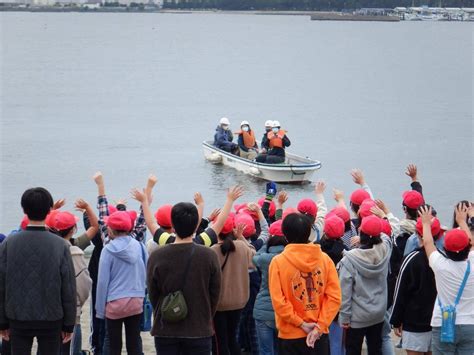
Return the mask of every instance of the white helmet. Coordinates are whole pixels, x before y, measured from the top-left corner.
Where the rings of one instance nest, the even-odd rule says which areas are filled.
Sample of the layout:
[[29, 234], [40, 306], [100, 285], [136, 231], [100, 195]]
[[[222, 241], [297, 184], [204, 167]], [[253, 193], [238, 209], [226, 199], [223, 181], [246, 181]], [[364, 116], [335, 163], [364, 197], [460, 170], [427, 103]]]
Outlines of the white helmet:
[[277, 127], [281, 127], [280, 122], [275, 120], [274, 122], [273, 120], [273, 125], [272, 126], [273, 128]]
[[230, 125], [230, 123], [228, 119], [229, 118], [224, 117], [220, 119], [219, 124], [222, 125]]
[[265, 123], [265, 127], [273, 127], [273, 121], [271, 120], [267, 120]]
[[246, 125], [250, 126], [249, 122], [245, 120], [243, 121], [242, 121], [240, 125], [241, 127], [245, 125]]

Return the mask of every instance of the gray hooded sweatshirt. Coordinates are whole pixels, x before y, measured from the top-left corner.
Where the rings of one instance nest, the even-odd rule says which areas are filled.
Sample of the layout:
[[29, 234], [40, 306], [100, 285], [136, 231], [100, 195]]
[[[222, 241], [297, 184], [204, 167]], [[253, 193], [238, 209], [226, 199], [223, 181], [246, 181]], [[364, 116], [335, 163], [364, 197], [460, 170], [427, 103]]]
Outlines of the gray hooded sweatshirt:
[[392, 243], [389, 237], [382, 235], [382, 243], [375, 245], [370, 249], [354, 249], [344, 252], [344, 256], [338, 265], [338, 270], [342, 294], [342, 302], [339, 315], [339, 324], [349, 323], [352, 328], [362, 328], [377, 324], [383, 321], [387, 305], [387, 277], [391, 252], [392, 248]]

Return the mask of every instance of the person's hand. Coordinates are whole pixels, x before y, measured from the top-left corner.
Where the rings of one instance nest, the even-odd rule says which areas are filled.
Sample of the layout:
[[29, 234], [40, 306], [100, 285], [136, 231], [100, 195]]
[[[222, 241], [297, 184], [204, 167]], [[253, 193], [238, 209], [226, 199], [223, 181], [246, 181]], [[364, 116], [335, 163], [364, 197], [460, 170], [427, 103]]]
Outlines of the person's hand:
[[154, 187], [157, 182], [158, 181], [156, 176], [152, 174], [151, 173], [148, 177], [147, 183], [147, 187], [151, 189]]
[[339, 202], [344, 199], [344, 194], [342, 190], [334, 189], [333, 190], [333, 195], [336, 202]]
[[127, 203], [127, 200], [124, 198], [119, 198], [118, 200], [114, 201], [116, 206], [119, 205], [125, 205], [126, 207]]
[[351, 175], [353, 179], [354, 183], [355, 183], [361, 186], [365, 184], [365, 179], [363, 173], [360, 169], [352, 169], [351, 171]]
[[351, 247], [358, 247], [360, 244], [360, 238], [359, 236], [355, 236], [350, 239], [350, 243]]
[[77, 199], [75, 202], [75, 206], [76, 210], [83, 212], [84, 211], [89, 207], [89, 205], [85, 200], [81, 199]]
[[277, 191], [277, 187], [275, 183], [276, 182], [271, 181], [266, 184], [266, 192], [267, 198], [270, 197], [271, 197], [271, 199], [276, 195]]
[[93, 179], [97, 185], [103, 185], [104, 181], [103, 180], [103, 174], [99, 171], [97, 172], [93, 175]]
[[465, 224], [467, 219], [468, 213], [469, 208], [463, 203], [459, 203], [456, 207], [455, 212], [455, 219], [459, 226], [460, 225]]
[[316, 324], [316, 323], [313, 322], [309, 323], [303, 322], [300, 326], [300, 328], [308, 334], [315, 328]]
[[326, 185], [324, 181], [320, 180], [319, 179], [316, 183], [315, 188], [315, 193], [318, 195], [323, 194], [326, 188]]
[[306, 342], [307, 346], [311, 348], [314, 348], [314, 346], [317, 340], [319, 340], [322, 334], [321, 334], [320, 330], [317, 326], [307, 335]]
[[397, 337], [401, 337], [402, 335], [402, 330], [403, 326], [401, 324], [399, 327], [393, 328], [394, 332]]
[[61, 332], [62, 342], [64, 344], [65, 344], [71, 341], [73, 333]]
[[431, 227], [432, 221], [432, 209], [431, 207], [421, 206], [419, 209], [419, 215], [422, 221], [422, 224]]
[[59, 209], [63, 207], [65, 205], [66, 201], [63, 197], [62, 199], [60, 199], [54, 202], [52, 209], [55, 210]]
[[376, 206], [382, 210], [385, 214], [386, 216], [389, 212], [390, 214], [390, 210], [389, 209], [383, 201], [379, 199], [376, 199], [375, 202]]
[[137, 201], [143, 204], [144, 203], [148, 203], [148, 198], [145, 192], [145, 190], [140, 191], [139, 189], [135, 188], [131, 190], [131, 197]]
[[414, 182], [418, 180], [417, 173], [417, 166], [414, 164], [409, 164], [406, 169], [405, 174], [411, 178], [412, 182]]
[[350, 328], [350, 323], [343, 323], [341, 326], [341, 328], [346, 329], [346, 330]]
[[4, 339], [5, 341], [9, 341], [10, 339], [10, 329], [5, 329], [7, 330], [0, 330], [0, 338]]
[[278, 197], [277, 199], [279, 206], [282, 206], [288, 200], [288, 196], [287, 192], [283, 190], [278, 193]]
[[234, 186], [230, 188], [229, 187], [227, 194], [227, 198], [233, 201], [235, 201], [244, 194], [243, 187], [241, 186]]
[[261, 211], [261, 209], [260, 205], [254, 202], [250, 202], [252, 203], [248, 203], [247, 206], [248, 210], [253, 212], [257, 212]]
[[379, 217], [380, 218], [385, 218], [386, 216], [386, 215], [382, 209], [376, 205], [376, 206], [371, 207], [370, 211], [375, 215]]
[[196, 192], [194, 195], [194, 201], [197, 206], [203, 205], [204, 204], [204, 200], [200, 192]]
[[217, 209], [212, 210], [210, 215], [209, 215], [207, 219], [210, 221], [212, 221], [220, 214], [221, 210], [220, 208], [215, 208]]
[[233, 230], [233, 231], [235, 238], [240, 239], [244, 238], [243, 235], [244, 229], [245, 231], [246, 225], [243, 223], [239, 223]]

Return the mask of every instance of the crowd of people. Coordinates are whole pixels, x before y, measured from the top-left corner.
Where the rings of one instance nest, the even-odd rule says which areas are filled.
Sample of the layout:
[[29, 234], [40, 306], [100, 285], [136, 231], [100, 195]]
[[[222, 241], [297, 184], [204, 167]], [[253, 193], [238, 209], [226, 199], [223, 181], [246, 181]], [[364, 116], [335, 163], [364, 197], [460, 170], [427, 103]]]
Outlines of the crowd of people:
[[[85, 232], [77, 235], [79, 219], [72, 213], [64, 210], [65, 200], [55, 202], [47, 190], [40, 187], [27, 189], [21, 197], [21, 206], [25, 215], [18, 229], [0, 239], [0, 334], [2, 338], [1, 354], [31, 354], [33, 339], [37, 339], [39, 355], [83, 355], [81, 333], [81, 308], [91, 297], [90, 350], [93, 354], [117, 355], [122, 353], [124, 329], [126, 352], [131, 355], [144, 354], [142, 337], [153, 336], [157, 354], [262, 354], [361, 354], [364, 341], [369, 355], [395, 355], [394, 332], [407, 354], [474, 355], [474, 274], [471, 269], [474, 258], [474, 205], [465, 199], [454, 206], [452, 226], [448, 228], [441, 223], [429, 197], [424, 196], [416, 165], [409, 165], [406, 172], [411, 180], [411, 188], [401, 195], [404, 215], [397, 219], [385, 203], [372, 192], [360, 170], [351, 171], [354, 182], [360, 186], [351, 193], [347, 205], [343, 191], [333, 190], [334, 206], [328, 209], [324, 195], [326, 186], [322, 180], [316, 183], [314, 196], [303, 199], [294, 207], [287, 206], [288, 194], [270, 181], [260, 199], [253, 202], [236, 203], [244, 194], [243, 187], [229, 187], [222, 207], [205, 214], [205, 201], [200, 193], [194, 194], [194, 203], [186, 202], [160, 206], [154, 214], [151, 208], [156, 177], [150, 174], [144, 189], [132, 189], [130, 196], [140, 204], [139, 212], [129, 209], [124, 200], [109, 205], [103, 175], [99, 172], [93, 176], [97, 189], [98, 215], [87, 201], [78, 198], [74, 206], [81, 214]], [[92, 243], [94, 248], [88, 264], [82, 251]]]
[[290, 146], [291, 144], [286, 131], [282, 129], [279, 121], [266, 120], [265, 124], [265, 131], [262, 138], [260, 148], [257, 143], [255, 133], [248, 121], [242, 121], [240, 125], [240, 131], [234, 132], [237, 136], [237, 143], [233, 142], [234, 136], [230, 128], [230, 122], [228, 118], [224, 117], [220, 119], [214, 138], [214, 146], [225, 151], [249, 160], [254, 160], [260, 163], [273, 164], [285, 163], [285, 148]]

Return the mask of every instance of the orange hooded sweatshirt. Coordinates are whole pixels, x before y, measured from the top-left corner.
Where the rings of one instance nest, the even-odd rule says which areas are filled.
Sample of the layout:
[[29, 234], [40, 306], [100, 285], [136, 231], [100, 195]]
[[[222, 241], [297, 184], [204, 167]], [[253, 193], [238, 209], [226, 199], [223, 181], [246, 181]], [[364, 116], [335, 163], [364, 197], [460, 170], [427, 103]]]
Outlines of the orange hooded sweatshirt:
[[269, 289], [275, 313], [276, 324], [279, 331], [279, 338], [286, 339], [298, 339], [308, 336], [300, 327], [303, 322], [316, 322], [323, 333], [329, 333], [328, 328], [338, 312], [341, 304], [341, 290], [335, 265], [328, 255], [322, 252], [320, 245], [312, 244], [288, 244], [281, 254], [273, 258], [269, 270]]

